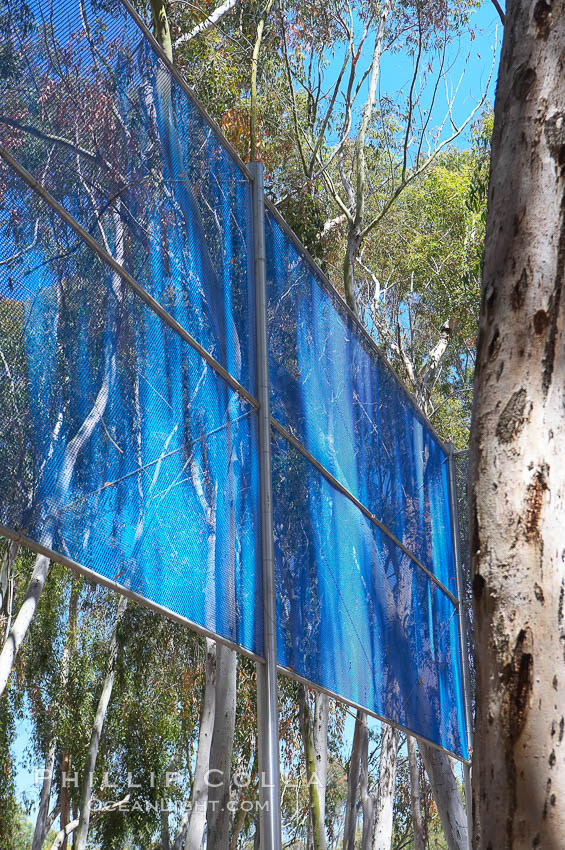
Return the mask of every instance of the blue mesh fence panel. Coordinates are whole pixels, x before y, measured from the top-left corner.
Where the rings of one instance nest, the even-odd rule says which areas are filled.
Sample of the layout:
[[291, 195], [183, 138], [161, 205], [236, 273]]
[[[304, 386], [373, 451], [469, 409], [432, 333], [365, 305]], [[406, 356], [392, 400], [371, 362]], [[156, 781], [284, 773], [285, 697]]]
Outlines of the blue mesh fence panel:
[[165, 302], [171, 297], [184, 299], [187, 328], [241, 383], [254, 393], [254, 304], [249, 180], [158, 56], [120, 2], [104, 3], [97, 0], [33, 0], [29, 4], [8, 0], [0, 19], [1, 72], [0, 77], [0, 142], [27, 168], [96, 240], [113, 250], [117, 226], [126, 230], [120, 262], [149, 293]]
[[[34, 193], [4, 167], [0, 171], [6, 203], [0, 215], [0, 335], [3, 367], [0, 371], [0, 469], [0, 525], [19, 531], [37, 542], [253, 652], [262, 653], [262, 623], [255, 617], [262, 590], [255, 557], [258, 549], [256, 413], [206, 363], [60, 220]], [[189, 307], [180, 299], [169, 305], [177, 321], [185, 323]], [[167, 278], [156, 279], [153, 286], [166, 301]]]
[[444, 591], [346, 496], [336, 489], [302, 454], [277, 434], [273, 441], [274, 520], [277, 605], [277, 650], [279, 663], [308, 680], [422, 736], [456, 754], [467, 756], [461, 677], [457, 609]]
[[[258, 461], [255, 411], [212, 368], [8, 168], [0, 168], [0, 334], [2, 357], [0, 365], [0, 523], [254, 653], [262, 653]], [[444, 449], [401, 385], [325, 281], [270, 212], [266, 215], [271, 404], [273, 417], [415, 557], [406, 552], [279, 433], [273, 444], [273, 476], [279, 664], [300, 676], [466, 758], [457, 612], [451, 597], [429, 575], [457, 595], [451, 528], [448, 465]], [[255, 389], [255, 304], [250, 180], [120, 3], [103, 0], [8, 0], [0, 17], [0, 142], [185, 330], [254, 395]]]
[[273, 415], [315, 458], [402, 542], [453, 594], [457, 593], [450, 524], [447, 459], [445, 452], [388, 366], [377, 356], [365, 336], [311, 264], [301, 254], [272, 214], [266, 214], [271, 401]]

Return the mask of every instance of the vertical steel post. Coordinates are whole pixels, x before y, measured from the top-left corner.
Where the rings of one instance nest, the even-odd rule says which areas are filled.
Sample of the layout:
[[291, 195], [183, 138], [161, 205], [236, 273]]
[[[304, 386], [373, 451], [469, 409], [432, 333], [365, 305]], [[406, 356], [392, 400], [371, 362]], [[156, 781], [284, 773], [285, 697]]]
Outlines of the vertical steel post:
[[280, 775], [276, 640], [276, 617], [274, 575], [274, 554], [272, 500], [270, 410], [267, 323], [265, 223], [263, 168], [262, 163], [250, 163], [250, 169], [253, 175], [252, 201], [253, 207], [254, 269], [256, 298], [257, 377], [257, 396], [260, 406], [258, 413], [261, 531], [262, 549], [264, 664], [256, 663], [257, 677], [258, 737], [260, 786], [260, 850], [281, 850]]
[[[458, 616], [460, 639], [460, 648], [462, 663], [463, 693], [468, 745], [472, 749], [472, 716], [470, 696], [469, 651], [467, 639], [468, 629], [468, 618], [466, 609], [465, 590], [461, 561], [459, 517], [457, 497], [457, 483], [454, 448], [453, 443], [448, 443], [448, 467], [451, 526], [456, 574], [458, 605]], [[464, 764], [464, 780], [468, 831], [469, 849], [472, 845], [472, 793], [471, 768], [470, 764]]]

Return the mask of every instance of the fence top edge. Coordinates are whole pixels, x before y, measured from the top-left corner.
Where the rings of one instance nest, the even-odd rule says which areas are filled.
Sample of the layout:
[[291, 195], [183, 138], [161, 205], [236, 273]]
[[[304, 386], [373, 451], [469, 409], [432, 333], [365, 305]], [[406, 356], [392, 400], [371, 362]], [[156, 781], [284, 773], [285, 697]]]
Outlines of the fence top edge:
[[400, 377], [384, 353], [380, 351], [374, 340], [329, 279], [285, 220], [270, 199], [265, 198], [265, 207], [276, 219], [278, 223], [303, 257], [312, 268], [323, 287], [334, 300], [352, 322], [372, 352], [385, 366], [401, 390], [408, 398], [416, 414], [437, 441], [447, 457], [450, 453], [449, 442], [442, 438], [420, 407], [411, 391]]
[[[272, 201], [265, 196], [265, 207], [272, 213], [304, 258], [313, 268], [317, 277], [360, 332], [364, 341], [389, 371], [401, 390], [405, 393], [414, 409], [416, 414], [430, 431], [446, 455], [450, 453], [447, 442], [443, 439], [421, 409], [412, 393], [397, 373], [387, 358], [378, 348], [372, 337], [310, 254], [307, 249], [281, 215]], [[250, 181], [254, 180], [253, 172], [225, 136], [219, 126], [210, 115], [183, 78], [175, 65], [171, 63], [145, 23], [127, 0], [120, 0], [123, 6], [149, 41], [153, 49], [166, 66], [205, 121]]]
[[227, 151], [250, 182], [254, 180], [253, 173], [232, 144], [225, 136], [218, 124], [209, 114], [194, 92], [187, 83], [178, 69], [169, 59], [143, 20], [128, 0], [120, 0], [121, 4], [149, 42], [153, 50], [166, 67], [192, 104], [197, 110], [204, 121], [214, 133], [220, 143]]
[[79, 237], [98, 257], [103, 264], [117, 272], [128, 287], [145, 303], [147, 307], [165, 323], [199, 355], [202, 359], [239, 397], [244, 399], [253, 409], [259, 409], [259, 403], [250, 391], [242, 384], [203, 346], [191, 335], [187, 329], [170, 314], [112, 255], [107, 252], [48, 191], [41, 181], [32, 176], [0, 143], [0, 161], [4, 161], [54, 212], [62, 221], [76, 233]]
[[[449, 454], [449, 445], [440, 435], [420, 407], [411, 391], [400, 377], [386, 356], [379, 349], [374, 340], [291, 228], [280, 214], [275, 205], [269, 198], [265, 197], [265, 207], [275, 218], [304, 259], [312, 268], [317, 278], [324, 288], [354, 325], [365, 343], [376, 357], [383, 363], [400, 389], [408, 399], [416, 415], [430, 432], [447, 457]], [[148, 41], [155, 53], [165, 65], [199, 114], [215, 135], [220, 144], [224, 147], [250, 182], [254, 182], [254, 176], [252, 171], [223, 133], [219, 126], [210, 115], [186, 82], [177, 68], [169, 59], [145, 23], [128, 0], [120, 0], [123, 7]]]

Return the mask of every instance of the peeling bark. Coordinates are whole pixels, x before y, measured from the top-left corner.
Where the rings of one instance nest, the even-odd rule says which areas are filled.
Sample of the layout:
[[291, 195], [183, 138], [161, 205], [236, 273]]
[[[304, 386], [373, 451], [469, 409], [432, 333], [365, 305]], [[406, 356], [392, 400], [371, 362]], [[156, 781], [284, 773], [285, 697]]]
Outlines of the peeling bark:
[[565, 748], [563, 741], [565, 694], [565, 626], [562, 606], [565, 591], [564, 504], [564, 349], [563, 345], [565, 252], [565, 116], [563, 86], [565, 67], [565, 1], [513, 2], [508, 4], [495, 110], [485, 256], [471, 440], [470, 515], [476, 658], [476, 726], [473, 775], [474, 847], [501, 850], [562, 849], [565, 835]]

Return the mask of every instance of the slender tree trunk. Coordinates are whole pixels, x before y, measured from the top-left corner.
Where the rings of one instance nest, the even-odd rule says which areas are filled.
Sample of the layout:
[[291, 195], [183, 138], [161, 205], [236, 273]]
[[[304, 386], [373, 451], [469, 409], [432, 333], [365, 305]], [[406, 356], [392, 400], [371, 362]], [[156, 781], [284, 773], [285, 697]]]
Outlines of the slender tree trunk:
[[43, 778], [41, 790], [39, 807], [34, 829], [31, 850], [41, 850], [48, 832], [48, 828], [47, 824], [49, 813], [49, 807], [55, 762], [56, 742], [56, 738], [53, 734], [50, 741], [46, 758]]
[[[66, 841], [69, 835], [73, 834], [73, 840], [75, 836], [74, 834], [79, 825], [79, 818], [75, 818], [64, 826], [57, 834], [49, 850], [60, 850], [64, 841]], [[118, 808], [123, 804], [127, 804], [130, 799], [129, 793], [126, 797], [119, 801], [117, 801], [93, 813], [93, 817], [99, 814], [108, 813]]]
[[316, 764], [316, 775], [318, 783], [320, 803], [320, 816], [322, 824], [325, 824], [327, 778], [328, 766], [328, 734], [329, 712], [329, 697], [325, 694], [320, 692], [316, 692], [315, 697], [315, 707], [313, 729], [313, 741]]
[[[11, 540], [7, 540], [6, 550], [3, 556], [0, 571], [0, 626], [7, 636], [10, 630], [13, 598], [14, 576], [14, 566], [19, 550], [19, 544]], [[4, 629], [4, 617], [6, 621], [6, 626]]]
[[263, 33], [266, 19], [272, 7], [273, 0], [267, 0], [264, 10], [257, 27], [256, 36], [252, 55], [251, 68], [250, 93], [250, 161], [253, 162], [257, 160], [257, 84], [258, 62]]
[[170, 838], [169, 823], [169, 815], [168, 811], [161, 811], [160, 815], [161, 825], [160, 823], [161, 835], [161, 850], [171, 850]]
[[420, 741], [420, 753], [430, 781], [433, 797], [437, 807], [445, 839], [449, 850], [468, 850], [469, 846], [468, 825], [466, 813], [458, 786], [447, 754], [428, 744]]
[[343, 270], [344, 280], [344, 288], [346, 303], [359, 319], [359, 300], [357, 296], [355, 278], [355, 267], [362, 243], [359, 227], [352, 225], [347, 235], [347, 241], [344, 259], [344, 266]]
[[[77, 622], [79, 590], [78, 578], [73, 575], [71, 582], [71, 589], [69, 605], [69, 612], [66, 642], [61, 665], [62, 669], [63, 698], [68, 704], [68, 694], [67, 690], [69, 674], [70, 658], [76, 650]], [[59, 800], [61, 825], [70, 821], [70, 809], [69, 792], [62, 775], [61, 779]], [[70, 775], [70, 755], [68, 747], [64, 741], [61, 762], [61, 772]], [[67, 840], [66, 835], [61, 846], [61, 850], [67, 850]]]
[[50, 561], [46, 556], [38, 555], [36, 559], [30, 582], [23, 602], [6, 639], [0, 655], [0, 697], [3, 693], [12, 670], [15, 658], [35, 613], [47, 577]]
[[474, 844], [476, 848], [559, 850], [565, 843], [565, 522], [564, 312], [565, 256], [565, 99], [564, 94], [565, 0], [537, 3], [514, 0], [508, 4], [495, 111], [475, 389], [471, 436], [470, 513], [476, 660], [476, 724], [473, 769]]
[[357, 822], [357, 796], [359, 784], [361, 749], [363, 738], [364, 712], [357, 710], [352, 747], [348, 770], [347, 795], [344, 827], [343, 850], [355, 850], [355, 838]]
[[385, 0], [379, 13], [379, 24], [375, 40], [372, 59], [367, 99], [364, 106], [361, 122], [355, 145], [354, 157], [355, 161], [355, 209], [350, 211], [353, 217], [349, 225], [344, 263], [344, 285], [346, 300], [350, 308], [357, 314], [358, 310], [358, 301], [355, 286], [355, 267], [363, 240], [362, 234], [365, 214], [367, 188], [366, 167], [366, 152], [365, 145], [366, 135], [373, 115], [386, 24], [392, 5], [392, 0]]
[[[58, 737], [53, 728], [52, 716], [48, 721], [51, 725], [51, 739], [49, 744], [40, 796], [40, 803], [35, 824], [31, 850], [41, 850], [50, 827], [49, 818], [49, 809], [55, 763], [55, 754], [58, 741]], [[67, 696], [70, 656], [74, 649], [75, 644], [77, 607], [78, 602], [77, 579], [73, 575], [69, 604], [69, 610], [65, 641], [61, 661], [58, 693], [59, 699], [66, 700]], [[68, 790], [61, 779], [59, 804], [61, 824], [65, 824], [70, 820], [68, 802]], [[65, 751], [63, 751], [62, 767], [68, 774], [68, 766], [65, 762]], [[61, 850], [65, 850], [67, 841], [65, 836]], [[55, 707], [51, 702], [51, 714]]]
[[[309, 700], [308, 692], [305, 686], [299, 685], [299, 694], [300, 729], [304, 747], [307, 780], [309, 792], [312, 832], [312, 841], [314, 850], [326, 850], [325, 819], [325, 780], [327, 773], [327, 708], [326, 706], [325, 733], [325, 744], [326, 754], [319, 759], [315, 744], [315, 733], [314, 728], [316, 724], [317, 706], [313, 718]], [[322, 767], [322, 777], [318, 776], [318, 765]], [[318, 743], [321, 744], [321, 734], [318, 734]], [[320, 782], [323, 777], [324, 783]], [[320, 716], [324, 713], [322, 709]]]
[[184, 44], [190, 41], [196, 37], [208, 31], [219, 24], [222, 19], [238, 4], [239, 0], [224, 0], [213, 12], [209, 14], [207, 18], [198, 24], [188, 33], [184, 33], [176, 39], [174, 45], [175, 49]]
[[79, 822], [74, 845], [74, 850], [85, 850], [90, 820], [93, 783], [101, 736], [113, 688], [118, 650], [118, 630], [127, 606], [127, 601], [126, 597], [120, 597], [112, 637], [110, 643], [106, 673], [93, 724], [88, 752], [85, 762], [81, 788], [79, 811]]
[[367, 723], [367, 716], [363, 713], [363, 717], [360, 753], [360, 797], [363, 816], [363, 822], [361, 846], [362, 850], [371, 850], [371, 845], [373, 833], [375, 809], [373, 796], [371, 795], [369, 787], [369, 737]]
[[411, 808], [414, 838], [413, 842], [414, 846], [413, 850], [425, 850], [425, 839], [422, 818], [422, 806], [421, 797], [420, 776], [417, 753], [417, 747], [415, 739], [411, 736], [407, 736], [407, 744], [410, 780], [410, 786]]
[[205, 826], [208, 795], [207, 776], [210, 763], [210, 755], [214, 724], [216, 696], [216, 643], [210, 639], [206, 639], [206, 676], [199, 730], [198, 749], [192, 791], [192, 804], [188, 831], [184, 850], [201, 850]]
[[393, 815], [394, 790], [395, 786], [398, 742], [398, 731], [388, 724], [382, 724], [381, 751], [377, 792], [375, 796], [374, 815], [374, 827], [372, 841], [372, 850], [390, 850], [392, 843]]
[[210, 786], [208, 790], [207, 833], [207, 847], [216, 850], [229, 850], [230, 822], [231, 814], [227, 807], [230, 798], [231, 766], [235, 726], [237, 657], [235, 651], [218, 642], [216, 653], [216, 702], [210, 756]]
[[165, 53], [171, 62], [173, 61], [173, 52], [172, 43], [169, 25], [165, 7], [163, 0], [150, 0], [155, 37], [163, 49]]

